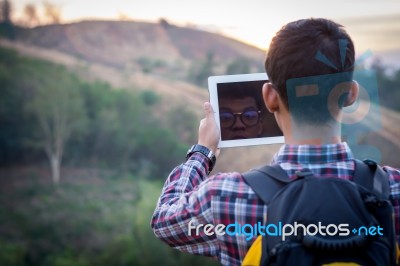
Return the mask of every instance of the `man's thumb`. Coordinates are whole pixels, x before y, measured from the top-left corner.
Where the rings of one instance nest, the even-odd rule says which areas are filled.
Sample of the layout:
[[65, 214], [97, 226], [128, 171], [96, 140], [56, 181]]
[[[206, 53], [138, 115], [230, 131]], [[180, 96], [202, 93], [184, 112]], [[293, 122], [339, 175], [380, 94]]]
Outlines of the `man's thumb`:
[[210, 103], [209, 102], [205, 102], [204, 105], [205, 117], [207, 118], [213, 115], [212, 107]]

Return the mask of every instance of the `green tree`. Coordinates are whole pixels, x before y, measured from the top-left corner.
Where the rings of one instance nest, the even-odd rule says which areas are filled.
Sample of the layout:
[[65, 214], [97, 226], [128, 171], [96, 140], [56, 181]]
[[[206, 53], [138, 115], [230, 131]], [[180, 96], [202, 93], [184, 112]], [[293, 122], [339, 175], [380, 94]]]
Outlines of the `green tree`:
[[379, 92], [379, 96], [380, 104], [388, 108], [398, 111], [400, 111], [400, 104], [399, 106], [400, 98], [400, 69], [389, 71], [388, 66], [385, 66], [379, 58], [373, 61], [371, 67], [374, 71], [376, 75], [377, 80], [377, 84]]
[[148, 128], [148, 123], [152, 118], [145, 110], [144, 103], [134, 94], [124, 90], [119, 91], [112, 91], [113, 100], [111, 105], [103, 108], [100, 112], [96, 122], [98, 131], [96, 134], [96, 143], [95, 145], [96, 151], [108, 157], [106, 160], [119, 167], [121, 169], [125, 171], [135, 167], [135, 162], [130, 161], [132, 157], [138, 150], [138, 144], [141, 140], [141, 134], [142, 128]]
[[189, 107], [183, 104], [176, 105], [178, 106], [173, 107], [166, 113], [164, 121], [164, 126], [169, 128], [182, 144], [188, 146], [197, 141], [198, 124], [199, 118], [192, 111]]
[[[31, 162], [42, 156], [39, 151], [26, 146], [26, 140], [33, 138], [35, 132], [36, 124], [32, 116], [25, 109], [26, 104], [31, 101], [32, 95], [36, 89], [37, 85], [35, 81], [39, 71], [45, 73], [45, 69], [38, 61], [20, 57], [14, 50], [1, 48], [0, 51], [0, 116], [0, 164], [5, 165], [19, 163], [28, 160]], [[50, 64], [51, 67], [55, 66]]]
[[159, 94], [158, 96], [154, 91], [148, 90], [146, 90], [142, 92], [141, 91], [140, 96], [141, 98], [144, 103], [148, 106], [152, 106], [158, 102], [159, 102], [160, 98]]
[[11, 20], [12, 6], [9, 0], [4, 0], [0, 2], [1, 13], [0, 14], [0, 22], [3, 23], [11, 23]]
[[9, 39], [14, 39], [15, 37], [15, 28], [12, 22], [12, 16], [13, 8], [11, 2], [7, 0], [2, 0], [0, 3], [0, 36], [3, 36]]
[[207, 86], [207, 83], [208, 77], [213, 75], [214, 71], [213, 69], [215, 64], [214, 58], [214, 54], [212, 52], [208, 52], [205, 60], [198, 65], [193, 66], [189, 74], [189, 80], [200, 86], [205, 87]]
[[82, 100], [76, 87], [77, 82], [72, 75], [66, 77], [57, 66], [51, 73], [47, 73], [53, 78], [41, 80], [37, 86], [37, 90], [34, 95], [32, 100], [28, 105], [28, 110], [36, 117], [39, 127], [37, 139], [32, 142], [37, 147], [43, 148], [50, 163], [52, 175], [52, 179], [55, 184], [59, 183], [60, 179], [60, 169], [65, 145], [70, 138], [72, 134], [79, 134], [85, 131], [86, 115]]
[[250, 66], [249, 61], [245, 58], [237, 58], [228, 65], [226, 70], [226, 74], [230, 75], [233, 74], [245, 74], [250, 73]]

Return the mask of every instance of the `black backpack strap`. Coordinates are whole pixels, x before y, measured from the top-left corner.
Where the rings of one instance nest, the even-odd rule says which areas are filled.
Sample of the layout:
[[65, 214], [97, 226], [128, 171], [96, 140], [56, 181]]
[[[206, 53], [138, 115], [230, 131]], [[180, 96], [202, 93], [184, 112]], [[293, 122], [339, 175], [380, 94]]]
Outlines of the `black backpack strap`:
[[358, 161], [360, 160], [355, 160], [356, 165], [353, 181], [360, 185], [361, 185], [377, 196], [380, 200], [384, 200], [387, 204], [382, 204], [377, 208], [372, 208], [371, 211], [373, 213], [381, 227], [385, 228], [384, 233], [392, 247], [391, 258], [392, 256], [392, 265], [399, 265], [397, 262], [397, 245], [395, 229], [395, 223], [394, 219], [387, 219], [391, 216], [394, 217], [394, 212], [393, 207], [390, 203], [389, 199], [390, 193], [390, 188], [387, 173], [374, 161], [370, 160]]
[[380, 167], [379, 167], [375, 161], [369, 160], [359, 161], [361, 160], [355, 160], [355, 172], [353, 177], [353, 181], [358, 184], [364, 187], [371, 192], [378, 196], [383, 197], [383, 199], [388, 200], [389, 198], [390, 191], [388, 178], [386, 172]]
[[276, 165], [266, 165], [260, 168], [254, 169], [249, 171], [242, 174], [246, 183], [252, 188], [258, 197], [262, 199], [265, 204], [268, 204], [274, 195], [282, 188], [291, 181], [286, 173], [277, 163]]
[[[289, 182], [291, 182], [286, 172], [277, 164], [275, 165], [266, 165], [262, 167], [248, 171], [242, 174], [246, 182], [263, 201], [268, 204], [274, 195]], [[380, 167], [379, 167], [375, 161], [369, 160], [359, 161], [361, 160], [355, 160], [355, 172], [353, 176], [353, 181], [386, 200], [388, 200], [390, 192], [389, 184], [386, 172]], [[307, 168], [305, 174], [308, 175]]]

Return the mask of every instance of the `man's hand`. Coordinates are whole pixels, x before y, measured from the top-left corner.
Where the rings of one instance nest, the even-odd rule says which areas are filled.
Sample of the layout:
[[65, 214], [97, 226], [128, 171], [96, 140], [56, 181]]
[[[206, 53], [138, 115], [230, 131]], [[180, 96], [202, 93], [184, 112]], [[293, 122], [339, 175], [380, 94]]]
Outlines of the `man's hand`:
[[213, 152], [215, 156], [218, 156], [220, 151], [217, 147], [219, 140], [220, 132], [214, 117], [214, 112], [210, 103], [206, 102], [204, 104], [205, 118], [200, 121], [199, 132], [198, 144], [202, 145], [208, 148]]

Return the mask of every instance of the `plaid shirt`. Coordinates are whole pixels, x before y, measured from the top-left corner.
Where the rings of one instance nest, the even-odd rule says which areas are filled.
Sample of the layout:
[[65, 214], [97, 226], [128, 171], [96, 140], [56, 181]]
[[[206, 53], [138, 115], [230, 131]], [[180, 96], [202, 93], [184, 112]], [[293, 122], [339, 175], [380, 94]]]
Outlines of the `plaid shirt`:
[[[189, 222], [194, 225], [204, 224], [248, 224], [253, 225], [260, 221], [266, 221], [267, 206], [257, 197], [253, 191], [245, 182], [241, 174], [237, 172], [225, 173], [220, 173], [207, 178], [208, 161], [206, 157], [198, 153], [194, 153], [186, 162], [177, 167], [172, 171], [165, 184], [157, 206], [152, 218], [151, 224], [156, 236], [171, 246], [185, 252], [217, 258], [224, 265], [240, 265], [247, 251], [256, 237], [248, 241], [244, 235], [207, 235], [201, 229], [198, 236], [193, 230], [189, 236], [188, 227]], [[271, 164], [278, 164], [293, 178], [297, 169], [308, 168], [318, 177], [337, 177], [345, 179], [350, 179], [354, 173], [355, 165], [353, 156], [347, 143], [316, 146], [306, 145], [283, 145], [279, 151], [274, 157]], [[400, 195], [400, 170], [389, 167], [383, 167], [388, 174], [390, 186], [390, 196], [395, 212], [397, 241], [399, 241], [400, 227], [399, 221], [400, 217], [399, 201]]]

